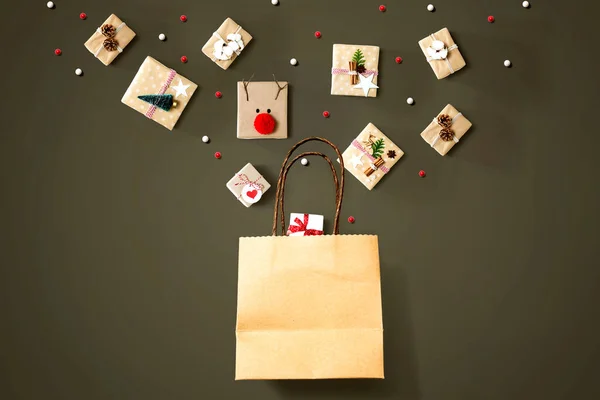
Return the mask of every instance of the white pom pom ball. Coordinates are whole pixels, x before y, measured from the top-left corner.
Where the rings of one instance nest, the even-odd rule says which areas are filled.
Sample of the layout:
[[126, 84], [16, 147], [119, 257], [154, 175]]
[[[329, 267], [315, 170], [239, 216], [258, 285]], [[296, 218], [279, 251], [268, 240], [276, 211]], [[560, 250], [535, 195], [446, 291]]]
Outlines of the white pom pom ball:
[[293, 58], [290, 60], [290, 64], [294, 66], [296, 66], [298, 63], [297, 59]]
[[78, 68], [75, 70], [75, 74], [78, 76], [81, 76], [83, 73], [82, 69]]
[[309, 162], [308, 161], [306, 158], [302, 158], [301, 160], [301, 164], [304, 166], [307, 166]]
[[506, 67], [510, 67], [512, 64], [510, 60], [505, 60], [504, 62], [504, 66]]
[[159, 40], [163, 41], [166, 40], [166, 35], [162, 33], [160, 33], [158, 37], [159, 39]]
[[410, 98], [407, 98], [406, 102], [408, 103], [406, 104], [413, 105], [414, 103], [414, 99], [412, 97], [408, 97]]
[[210, 139], [209, 138], [208, 136], [204, 136], [203, 135], [202, 140], [204, 143], [208, 143]]
[[279, 0], [271, 0], [272, 5], [277, 5], [279, 4]]
[[524, 8], [528, 8], [530, 7], [530, 3], [527, 1], [523, 1], [522, 5]]
[[435, 8], [433, 4], [429, 4], [427, 7], [427, 10], [431, 12], [432, 12], [436, 9]]
[[52, 9], [53, 9], [55, 5], [54, 4], [52, 1], [48, 1], [47, 4], [47, 8]]

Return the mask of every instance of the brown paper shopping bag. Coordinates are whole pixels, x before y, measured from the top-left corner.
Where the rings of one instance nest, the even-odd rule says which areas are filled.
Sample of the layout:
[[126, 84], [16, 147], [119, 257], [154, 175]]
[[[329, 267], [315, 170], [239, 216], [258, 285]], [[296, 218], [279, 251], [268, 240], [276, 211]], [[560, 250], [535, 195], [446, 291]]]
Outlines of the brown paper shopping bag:
[[[337, 147], [325, 139], [313, 137], [302, 140], [291, 149], [282, 165], [277, 186], [272, 236], [239, 238], [239, 271], [236, 337], [236, 380], [265, 379], [383, 378], [383, 336], [378, 241], [375, 235], [340, 235], [338, 229], [344, 186], [344, 168], [343, 159]], [[295, 162], [308, 155], [319, 155], [327, 161], [332, 171], [336, 188], [336, 209], [332, 235], [285, 237], [284, 190], [288, 171]], [[287, 164], [292, 152], [301, 145], [312, 140], [325, 142], [334, 148], [340, 161], [341, 176], [338, 180], [334, 165], [326, 155], [316, 152], [304, 152]], [[278, 215], [281, 223], [281, 236], [276, 236]]]

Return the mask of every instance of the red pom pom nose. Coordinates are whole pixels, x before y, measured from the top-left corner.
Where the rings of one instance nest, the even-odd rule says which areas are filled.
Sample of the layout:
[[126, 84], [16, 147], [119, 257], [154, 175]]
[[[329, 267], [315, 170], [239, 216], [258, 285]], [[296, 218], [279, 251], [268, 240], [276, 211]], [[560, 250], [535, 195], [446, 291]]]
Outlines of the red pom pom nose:
[[256, 116], [254, 123], [255, 130], [259, 133], [263, 135], [268, 135], [274, 132], [276, 123], [274, 118], [270, 114], [266, 113], [261, 113]]

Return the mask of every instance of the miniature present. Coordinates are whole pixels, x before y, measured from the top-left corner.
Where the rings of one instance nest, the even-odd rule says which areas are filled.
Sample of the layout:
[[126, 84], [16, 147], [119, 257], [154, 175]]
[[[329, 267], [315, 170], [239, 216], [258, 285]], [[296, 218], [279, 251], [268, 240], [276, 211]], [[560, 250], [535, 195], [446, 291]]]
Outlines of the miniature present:
[[331, 95], [377, 97], [377, 91], [379, 47], [375, 46], [359, 46], [355, 45], [333, 44], [333, 51], [332, 76]]
[[259, 82], [246, 81], [238, 82], [238, 104], [237, 127], [237, 138], [242, 139], [287, 139], [288, 83], [275, 81]]
[[354, 175], [367, 189], [371, 190], [389, 171], [405, 153], [397, 146], [373, 124], [370, 122], [345, 151], [342, 155], [344, 162], [345, 169]]
[[223, 69], [227, 70], [232, 63], [242, 52], [252, 39], [252, 36], [234, 21], [230, 18], [227, 18], [218, 29], [210, 38], [202, 48], [203, 53]]
[[122, 102], [170, 130], [172, 130], [186, 107], [197, 87], [195, 83], [180, 75], [174, 70], [168, 68], [153, 58], [148, 56], [144, 61], [123, 97]]
[[270, 187], [270, 185], [254, 167], [251, 163], [247, 163], [226, 185], [227, 187], [241, 203], [248, 207], [260, 200], [262, 196]]
[[323, 235], [323, 229], [324, 217], [321, 215], [295, 213], [291, 213], [289, 227], [288, 225], [287, 236], [312, 236]]
[[126, 24], [119, 19], [116, 15], [111, 14], [104, 22], [85, 43], [85, 47], [97, 58], [105, 65], [111, 64], [114, 59], [120, 54], [136, 35]]
[[419, 45], [434, 72], [438, 79], [442, 79], [455, 72], [463, 68], [466, 64], [458, 48], [458, 46], [454, 41], [447, 28], [443, 28], [437, 32], [419, 41]]
[[472, 126], [471, 122], [463, 116], [463, 114], [457, 111], [452, 105], [448, 104], [429, 125], [421, 134], [421, 137], [434, 148], [437, 152], [443, 156], [447, 153]]

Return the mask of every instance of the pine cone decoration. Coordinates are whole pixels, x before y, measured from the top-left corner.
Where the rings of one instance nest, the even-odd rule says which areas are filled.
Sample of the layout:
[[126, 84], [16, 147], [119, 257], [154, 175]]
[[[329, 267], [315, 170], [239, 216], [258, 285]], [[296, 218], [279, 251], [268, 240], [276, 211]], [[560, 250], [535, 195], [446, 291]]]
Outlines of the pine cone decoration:
[[103, 43], [103, 47], [108, 51], [110, 52], [115, 51], [118, 49], [118, 43], [115, 39], [111, 38], [106, 38]]
[[452, 141], [454, 138], [454, 133], [451, 129], [447, 128], [443, 128], [440, 132], [440, 138], [444, 141]]
[[361, 74], [365, 72], [366, 70], [365, 66], [363, 65], [358, 65], [356, 68], [357, 73]]
[[442, 114], [438, 116], [437, 121], [439, 125], [445, 128], [450, 128], [452, 124], [452, 119], [449, 115], [445, 114]]
[[113, 25], [109, 24], [104, 24], [100, 29], [101, 32], [105, 37], [110, 38], [114, 37], [116, 33], [116, 29]]

